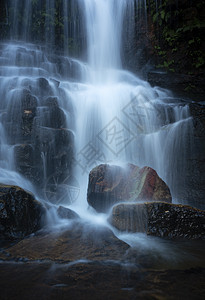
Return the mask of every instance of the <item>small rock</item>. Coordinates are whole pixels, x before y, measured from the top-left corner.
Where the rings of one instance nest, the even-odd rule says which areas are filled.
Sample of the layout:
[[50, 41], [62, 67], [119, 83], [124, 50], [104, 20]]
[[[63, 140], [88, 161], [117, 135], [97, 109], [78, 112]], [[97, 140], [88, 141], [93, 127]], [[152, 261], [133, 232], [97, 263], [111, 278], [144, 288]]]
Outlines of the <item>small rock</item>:
[[60, 218], [67, 219], [76, 219], [80, 218], [79, 215], [70, 209], [66, 208], [62, 206], [59, 206], [58, 210], [57, 208], [57, 213]]

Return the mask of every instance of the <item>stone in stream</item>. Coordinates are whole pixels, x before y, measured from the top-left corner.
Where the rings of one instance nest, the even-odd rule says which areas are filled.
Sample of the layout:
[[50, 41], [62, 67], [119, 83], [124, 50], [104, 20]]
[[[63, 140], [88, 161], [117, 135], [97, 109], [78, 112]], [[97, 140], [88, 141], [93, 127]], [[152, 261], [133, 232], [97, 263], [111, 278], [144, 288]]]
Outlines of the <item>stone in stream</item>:
[[72, 210], [62, 206], [59, 206], [57, 210], [57, 213], [60, 218], [67, 219], [78, 219], [79, 217], [79, 215]]
[[0, 184], [0, 236], [7, 238], [13, 239], [18, 238], [23, 238], [28, 235], [35, 232], [41, 228], [42, 224], [42, 219], [45, 214], [45, 209], [41, 203], [36, 200], [32, 194], [24, 190], [20, 187]]
[[41, 113], [40, 121], [40, 125], [46, 127], [57, 129], [61, 128], [66, 127], [66, 118], [64, 113], [62, 109], [59, 107], [58, 102], [59, 101], [58, 97], [48, 97], [42, 103], [44, 106]]
[[148, 235], [171, 238], [205, 239], [205, 211], [194, 208], [189, 206], [183, 205], [173, 204], [162, 202], [148, 202], [150, 203], [132, 204], [119, 204], [113, 207], [109, 222], [120, 231], [137, 232], [144, 232]]
[[164, 201], [170, 203], [172, 199], [169, 188], [166, 184], [158, 175], [155, 170], [151, 168], [146, 166], [141, 168], [132, 164], [127, 164], [125, 168], [118, 166], [102, 164], [92, 170], [89, 175], [88, 191], [87, 194], [88, 203], [93, 207], [99, 212], [105, 212], [111, 208], [115, 203], [131, 201], [131, 202], [148, 201]]

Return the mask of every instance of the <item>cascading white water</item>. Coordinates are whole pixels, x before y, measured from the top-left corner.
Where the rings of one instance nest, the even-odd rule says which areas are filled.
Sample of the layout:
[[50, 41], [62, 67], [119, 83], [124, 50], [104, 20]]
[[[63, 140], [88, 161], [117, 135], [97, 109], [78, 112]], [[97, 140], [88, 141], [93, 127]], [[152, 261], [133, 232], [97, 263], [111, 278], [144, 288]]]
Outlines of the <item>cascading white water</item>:
[[179, 177], [185, 172], [186, 164], [185, 150], [187, 146], [187, 133], [191, 136], [192, 121], [189, 117], [189, 110], [187, 106], [175, 106], [175, 100], [170, 92], [156, 87], [152, 89], [149, 84], [130, 73], [121, 69], [121, 48], [122, 28], [126, 21], [124, 17], [134, 5], [134, 1], [98, 0], [84, 0], [78, 2], [83, 3], [82, 8], [85, 12], [85, 24], [87, 40], [88, 61], [89, 67], [85, 83], [78, 86], [72, 94], [73, 103], [76, 108], [76, 160], [77, 164], [76, 177], [80, 180], [81, 194], [75, 206], [81, 208], [87, 205], [85, 201], [88, 174], [90, 169], [100, 163], [122, 164], [128, 162], [141, 166], [147, 165], [157, 170], [158, 174], [166, 181], [171, 188], [174, 197], [180, 194], [179, 190], [184, 190], [183, 180]]
[[88, 50], [88, 62], [91, 69], [92, 74], [91, 81], [95, 84], [100, 83], [98, 84], [108, 83], [113, 80], [114, 73], [113, 75], [112, 69], [116, 69], [121, 68], [121, 60], [120, 56], [121, 46], [121, 35], [123, 22], [122, 22], [125, 9], [126, 5], [126, 1], [120, 0], [116, 3], [116, 1], [95, 1], [90, 0], [86, 1], [80, 1], [84, 4], [82, 8], [85, 12], [85, 21], [86, 31]]
[[[66, 176], [61, 181], [60, 190], [66, 189], [55, 204], [69, 204], [74, 200], [72, 208], [86, 218], [90, 218], [87, 208], [86, 192], [89, 171], [98, 164], [103, 163], [122, 164], [130, 162], [140, 166], [147, 165], [153, 167], [168, 184], [175, 199], [180, 201], [185, 189], [185, 184], [182, 177], [186, 170], [186, 150], [190, 148], [192, 127], [188, 106], [179, 104], [177, 100], [173, 98], [170, 92], [156, 87], [152, 88], [149, 84], [128, 71], [122, 70], [121, 52], [122, 40], [122, 34], [124, 27], [132, 34], [133, 28], [134, 4], [145, 5], [145, 1], [126, 0], [80, 0], [69, 2], [69, 9], [78, 6], [83, 17], [81, 21], [84, 29], [83, 35], [86, 37], [84, 57], [88, 57], [86, 63], [79, 60], [61, 56], [52, 56], [51, 49], [45, 53], [44, 48], [29, 44], [5, 44], [1, 46], [0, 90], [1, 104], [1, 163], [2, 173], [0, 180], [6, 183], [14, 183], [31, 190], [32, 186], [20, 173], [30, 179], [36, 177], [41, 178], [41, 189], [45, 190], [44, 196], [40, 192], [40, 197], [44, 198], [54, 193], [50, 186], [58, 185], [58, 181], [61, 176]], [[67, 146], [58, 145], [62, 139], [61, 133], [65, 134], [67, 139], [71, 139], [74, 134], [75, 148], [74, 166], [72, 183], [70, 183], [71, 174], [61, 173], [61, 169], [66, 168], [70, 164]], [[14, 35], [26, 41], [31, 38], [31, 26], [29, 19], [25, 18], [28, 26], [22, 31], [14, 20]], [[25, 162], [19, 168], [14, 158], [21, 159], [21, 153], [27, 153], [29, 159], [34, 162], [31, 169]], [[46, 6], [50, 13], [45, 20], [45, 25], [50, 26], [49, 18], [53, 15], [54, 1], [46, 0]], [[47, 46], [54, 43], [54, 28], [46, 38]], [[29, 1], [22, 1], [27, 4], [30, 15], [32, 11]], [[64, 28], [64, 35], [70, 34], [68, 28]], [[67, 2], [63, 1], [63, 8], [68, 9]], [[26, 105], [23, 99], [29, 99], [30, 104]], [[65, 41], [64, 49], [67, 53], [68, 45]], [[68, 16], [73, 16], [71, 11]]]

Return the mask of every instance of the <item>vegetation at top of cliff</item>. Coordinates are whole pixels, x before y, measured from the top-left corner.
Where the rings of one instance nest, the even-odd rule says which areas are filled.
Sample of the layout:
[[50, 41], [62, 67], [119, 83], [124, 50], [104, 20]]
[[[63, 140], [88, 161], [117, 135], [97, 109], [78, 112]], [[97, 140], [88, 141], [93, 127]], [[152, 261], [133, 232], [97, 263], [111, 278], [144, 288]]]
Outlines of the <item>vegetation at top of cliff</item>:
[[151, 40], [157, 59], [157, 67], [166, 69], [170, 71], [179, 72], [184, 72], [191, 74], [202, 72], [205, 66], [205, 52], [204, 50], [205, 46], [204, 42], [205, 26], [205, 7], [203, 1], [195, 1], [183, 0], [179, 1], [175, 0], [161, 0], [163, 1], [150, 0], [149, 13], [150, 17], [150, 30], [152, 31]]

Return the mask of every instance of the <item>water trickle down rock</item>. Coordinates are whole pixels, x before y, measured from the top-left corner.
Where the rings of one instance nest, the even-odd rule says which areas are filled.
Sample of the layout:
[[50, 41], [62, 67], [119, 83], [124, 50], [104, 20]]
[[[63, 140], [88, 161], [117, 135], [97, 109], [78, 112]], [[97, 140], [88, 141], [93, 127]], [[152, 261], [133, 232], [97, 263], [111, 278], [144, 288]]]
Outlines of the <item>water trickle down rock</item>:
[[88, 203], [93, 207], [99, 212], [104, 212], [108, 210], [113, 204], [121, 202], [128, 202], [151, 201], [163, 201], [171, 203], [172, 199], [169, 188], [166, 184], [158, 175], [155, 170], [149, 167], [140, 168], [132, 164], [127, 164], [125, 168], [104, 164], [98, 166], [91, 171], [89, 175], [89, 181], [87, 195]]
[[[71, 169], [73, 154], [73, 132], [65, 128], [67, 127], [65, 114], [59, 106], [59, 101], [58, 97], [54, 97], [51, 86], [53, 83], [44, 78], [38, 78], [36, 79], [24, 80], [22, 84], [25, 88], [13, 90], [12, 102], [11, 100], [5, 120], [5, 126], [8, 138], [9, 144], [15, 144], [14, 149], [14, 155], [15, 169], [37, 186], [40, 190], [45, 187], [47, 178], [56, 174], [61, 175], [66, 173], [70, 173]], [[59, 92], [59, 84], [54, 86]]]

